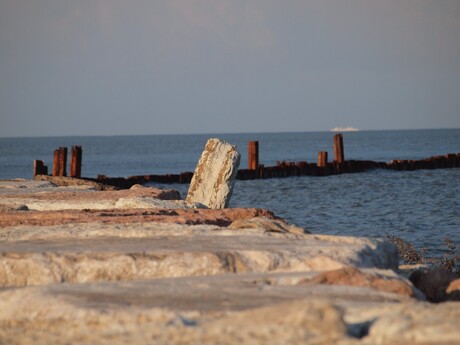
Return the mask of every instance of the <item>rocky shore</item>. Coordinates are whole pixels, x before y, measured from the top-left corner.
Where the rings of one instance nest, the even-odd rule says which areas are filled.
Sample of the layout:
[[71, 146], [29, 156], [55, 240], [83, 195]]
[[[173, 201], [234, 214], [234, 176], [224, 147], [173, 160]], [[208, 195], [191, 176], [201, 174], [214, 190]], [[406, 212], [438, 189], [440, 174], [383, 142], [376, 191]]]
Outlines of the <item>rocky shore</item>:
[[[254, 209], [207, 209], [200, 204], [183, 201], [177, 191], [135, 186], [128, 190], [116, 190], [97, 184], [63, 178], [59, 181], [0, 180], [0, 344], [344, 344], [460, 344], [460, 303], [454, 300], [436, 304], [427, 301], [427, 296], [408, 279], [409, 273], [400, 267], [396, 247], [383, 239], [378, 239], [317, 235], [282, 220], [268, 210]], [[454, 278], [443, 282], [443, 289], [457, 297], [460, 290], [459, 280]], [[425, 273], [417, 273], [416, 278], [426, 284]]]

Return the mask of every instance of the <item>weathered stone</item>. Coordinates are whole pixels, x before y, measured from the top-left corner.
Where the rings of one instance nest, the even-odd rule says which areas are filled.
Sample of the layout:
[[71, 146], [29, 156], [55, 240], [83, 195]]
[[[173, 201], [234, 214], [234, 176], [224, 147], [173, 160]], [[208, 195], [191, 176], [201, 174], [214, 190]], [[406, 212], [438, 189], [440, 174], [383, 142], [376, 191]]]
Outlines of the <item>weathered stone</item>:
[[452, 301], [460, 301], [460, 279], [456, 279], [449, 284], [446, 290], [447, 296], [447, 298], [445, 299]]
[[460, 310], [459, 303], [455, 302], [448, 302], [434, 305], [426, 302], [421, 302], [417, 303], [411, 303], [394, 306], [374, 321], [370, 326], [369, 335], [364, 339], [366, 344], [386, 345], [393, 344], [407, 344], [440, 345], [438, 344], [454, 345], [459, 344], [460, 336], [459, 322], [460, 318]]
[[104, 191], [117, 190], [117, 188], [97, 182], [87, 180], [75, 177], [59, 176], [38, 175], [34, 177], [34, 180], [39, 181], [48, 181], [52, 183], [57, 186], [85, 186], [89, 188], [93, 188], [99, 191]]
[[294, 225], [287, 224], [284, 220], [276, 220], [263, 217], [256, 217], [249, 219], [239, 219], [230, 224], [229, 228], [234, 229], [246, 229], [251, 228], [255, 229], [259, 228], [267, 231], [285, 233], [301, 234], [301, 235], [310, 233], [309, 231]]
[[410, 275], [409, 279], [414, 285], [416, 287], [425, 294], [427, 299], [432, 302], [441, 302], [447, 300], [447, 294], [446, 290], [451, 282], [458, 278], [458, 277], [455, 273], [444, 270], [438, 269], [431, 270], [419, 270], [415, 271]]
[[[39, 232], [37, 226], [44, 227], [49, 232], [47, 227], [59, 225], [63, 226], [67, 224], [103, 222], [106, 225], [112, 224], [114, 227], [108, 227], [104, 230], [108, 237], [119, 223], [143, 223], [139, 228], [140, 231], [148, 222], [157, 222], [173, 224], [186, 224], [190, 225], [203, 224], [215, 225], [224, 227], [228, 226], [234, 221], [247, 219], [255, 217], [264, 217], [268, 223], [270, 219], [276, 218], [273, 213], [265, 209], [245, 208], [233, 208], [213, 210], [211, 209], [170, 209], [152, 208], [148, 209], [117, 209], [95, 210], [86, 209], [80, 210], [32, 211], [24, 212], [17, 209], [4, 209], [0, 218], [0, 228], [4, 228], [0, 233], [0, 240], [13, 240], [37, 238], [36, 236], [42, 236], [44, 232]], [[25, 224], [31, 226], [26, 230], [23, 226], [20, 231], [17, 227]], [[85, 233], [85, 226], [81, 225], [79, 234]], [[21, 233], [30, 237], [22, 237], [18, 235]], [[26, 206], [23, 206], [24, 211]]]
[[330, 303], [323, 301], [304, 301], [299, 301], [245, 311], [205, 324], [200, 334], [199, 339], [207, 343], [212, 339], [212, 343], [227, 344], [307, 344], [329, 344], [348, 339], [347, 326], [343, 320], [342, 311]]
[[[0, 180], [0, 192], [10, 193], [12, 192], [16, 193], [22, 190], [26, 189], [30, 191], [34, 189], [38, 191], [43, 189], [48, 188], [56, 187], [56, 185], [52, 183], [47, 181], [16, 179], [12, 180]], [[43, 175], [38, 175], [41, 176]]]
[[232, 193], [237, 172], [240, 161], [240, 155], [237, 150], [236, 147], [218, 139], [209, 139], [198, 163], [189, 188], [186, 201], [192, 203], [200, 203], [205, 205], [210, 208], [218, 209], [227, 207]]
[[3, 208], [16, 208], [20, 205], [25, 205], [31, 210], [45, 211], [48, 210], [87, 210], [91, 209], [95, 210], [110, 209], [114, 208], [118, 209], [137, 208], [160, 208], [167, 209], [204, 207], [200, 204], [188, 203], [180, 199], [180, 195], [177, 191], [169, 189], [160, 189], [151, 187], [130, 189], [131, 190], [114, 190], [101, 192], [85, 185], [75, 186], [57, 187], [46, 185], [37, 193], [37, 188], [24, 188], [19, 191], [4, 190], [1, 194], [0, 206]]
[[[86, 333], [92, 336], [90, 343], [104, 343], [103, 339], [112, 339], [116, 343], [128, 339], [135, 344], [143, 344], [154, 338], [156, 343], [181, 344], [235, 344], [269, 343], [274, 344], [301, 344], [305, 343], [324, 344], [336, 343], [345, 344], [353, 340], [348, 335], [349, 326], [343, 317], [350, 302], [355, 301], [360, 305], [373, 306], [377, 301], [387, 306], [403, 300], [400, 296], [384, 294], [373, 290], [359, 289], [341, 286], [296, 285], [297, 280], [316, 274], [304, 272], [289, 273], [249, 274], [232, 274], [215, 276], [172, 278], [125, 282], [50, 285], [0, 291], [0, 343], [13, 336], [22, 340], [35, 336], [35, 342], [39, 344], [49, 342], [53, 336], [63, 343], [81, 343], [80, 337]], [[140, 335], [148, 335], [144, 340]]]
[[[87, 186], [57, 187], [50, 182], [30, 181], [0, 181], [0, 286], [0, 343], [11, 344], [236, 344], [324, 344], [347, 345], [458, 344], [460, 309], [455, 302], [433, 304], [417, 301], [417, 290], [394, 272], [398, 267], [397, 249], [385, 240], [308, 234], [302, 229], [287, 224], [266, 210], [248, 209], [165, 209], [156, 207], [166, 202], [172, 205], [182, 201], [169, 199], [176, 194], [138, 186], [126, 191], [98, 192]], [[458, 291], [458, 281], [452, 281], [444, 293], [450, 294]], [[58, 210], [77, 204], [80, 210]], [[54, 207], [54, 211], [36, 211], [31, 206], [43, 209]], [[16, 210], [21, 205], [27, 205], [28, 211]], [[110, 209], [90, 209], [103, 205]]]
[[[319, 239], [314, 236], [285, 233], [267, 232], [262, 229], [245, 229], [237, 230], [205, 226], [190, 228], [184, 225], [173, 228], [168, 224], [143, 223], [119, 223], [115, 229], [108, 223], [106, 227], [99, 223], [58, 225], [50, 234], [35, 226], [34, 242], [17, 240], [30, 235], [30, 230], [14, 241], [0, 242], [0, 286], [12, 286], [35, 285], [66, 282], [82, 282], [145, 279], [160, 277], [170, 277], [219, 274], [241, 272], [276, 272], [317, 271], [335, 269], [345, 266], [393, 268], [393, 261], [381, 262], [381, 256], [389, 256], [376, 245], [377, 240], [363, 239], [358, 238], [354, 243], [347, 237], [338, 237], [331, 241]], [[15, 227], [10, 232], [10, 239], [24, 227]]]
[[317, 284], [340, 285], [363, 287], [369, 287], [383, 292], [394, 293], [410, 297], [414, 297], [415, 293], [411, 284], [406, 280], [395, 275], [392, 277], [384, 276], [375, 272], [372, 274], [364, 272], [354, 267], [345, 267], [340, 269], [322, 273], [309, 280], [302, 281], [301, 284]]

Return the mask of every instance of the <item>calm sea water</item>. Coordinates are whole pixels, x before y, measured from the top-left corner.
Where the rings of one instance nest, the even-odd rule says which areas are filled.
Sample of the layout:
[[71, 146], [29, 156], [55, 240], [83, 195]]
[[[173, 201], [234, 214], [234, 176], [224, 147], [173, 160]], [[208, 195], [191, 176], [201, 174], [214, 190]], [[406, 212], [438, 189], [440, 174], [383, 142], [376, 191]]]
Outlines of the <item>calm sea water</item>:
[[[290, 178], [248, 181], [237, 181], [230, 207], [255, 207], [268, 208], [280, 216], [313, 232], [344, 235], [375, 236], [395, 235], [413, 243], [418, 249], [427, 248], [430, 255], [440, 256], [444, 251], [443, 239], [449, 237], [460, 249], [460, 169], [424, 170], [409, 172], [377, 170], [356, 174], [348, 174], [325, 177], [294, 177]], [[300, 133], [138, 136], [37, 138], [0, 138], [0, 179], [32, 178], [33, 159], [42, 159], [51, 170], [54, 149], [60, 146], [83, 145], [83, 175], [89, 177], [105, 174], [111, 177], [193, 171], [206, 141], [210, 137], [218, 137], [238, 146], [242, 156], [241, 167], [247, 167], [247, 141], [258, 140], [260, 149], [260, 163], [273, 166], [277, 160], [316, 162], [317, 151], [329, 151], [332, 157], [332, 132]], [[387, 131], [365, 131], [344, 133], [345, 158], [384, 161], [395, 159], [420, 159], [435, 155], [460, 152], [460, 129], [441, 130]], [[163, 187], [178, 189], [185, 197], [188, 185], [168, 185]]]

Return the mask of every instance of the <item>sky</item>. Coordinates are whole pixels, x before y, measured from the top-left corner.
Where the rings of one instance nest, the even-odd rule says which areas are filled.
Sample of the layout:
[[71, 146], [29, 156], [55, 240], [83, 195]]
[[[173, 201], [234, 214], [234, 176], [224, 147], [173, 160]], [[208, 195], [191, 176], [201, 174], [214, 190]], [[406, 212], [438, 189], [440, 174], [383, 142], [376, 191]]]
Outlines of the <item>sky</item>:
[[102, 135], [322, 131], [339, 126], [350, 126], [365, 130], [439, 128], [460, 128], [460, 0], [245, 0], [0, 0], [0, 137]]

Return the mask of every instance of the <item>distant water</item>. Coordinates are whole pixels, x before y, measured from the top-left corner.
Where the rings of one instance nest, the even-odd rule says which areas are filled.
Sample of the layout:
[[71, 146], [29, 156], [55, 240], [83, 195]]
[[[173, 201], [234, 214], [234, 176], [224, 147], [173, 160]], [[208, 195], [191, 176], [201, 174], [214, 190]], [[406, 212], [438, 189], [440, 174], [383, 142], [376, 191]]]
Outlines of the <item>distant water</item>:
[[[230, 207], [259, 207], [271, 209], [276, 214], [313, 232], [344, 235], [373, 236], [396, 235], [414, 244], [418, 249], [427, 248], [429, 255], [441, 255], [445, 248], [442, 243], [445, 237], [451, 238], [460, 250], [460, 169], [427, 170], [404, 172], [377, 170], [356, 174], [348, 174], [323, 177], [293, 177], [289, 178], [247, 181], [237, 181]], [[193, 171], [206, 141], [210, 137], [218, 137], [238, 146], [242, 155], [241, 168], [247, 168], [247, 141], [258, 140], [260, 149], [260, 163], [274, 166], [278, 160], [316, 162], [317, 151], [328, 151], [332, 157], [332, 132], [298, 133], [138, 136], [38, 138], [0, 138], [0, 179], [32, 178], [33, 159], [42, 159], [51, 170], [54, 149], [60, 146], [83, 145], [83, 163], [82, 174], [88, 178], [103, 174], [113, 177], [150, 174], [179, 173], [185, 171]], [[460, 152], [460, 129], [443, 130], [383, 131], [364, 131], [344, 133], [345, 158], [381, 161], [389, 161], [393, 159], [420, 159], [435, 155]], [[166, 185], [162, 187], [178, 189], [184, 197], [188, 185]]]

